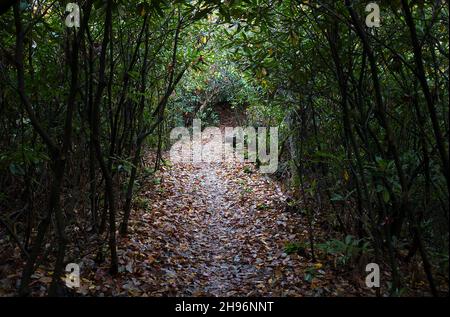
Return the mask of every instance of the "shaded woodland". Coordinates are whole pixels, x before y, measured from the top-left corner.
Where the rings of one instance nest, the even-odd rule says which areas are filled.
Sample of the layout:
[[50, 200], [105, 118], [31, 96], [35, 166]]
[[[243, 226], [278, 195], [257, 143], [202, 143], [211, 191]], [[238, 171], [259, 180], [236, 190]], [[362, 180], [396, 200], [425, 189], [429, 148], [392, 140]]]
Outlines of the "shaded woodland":
[[[448, 296], [449, 204], [449, 1], [379, 1], [381, 27], [366, 27], [366, 1], [250, 0], [203, 1], [129, 0], [79, 0], [80, 26], [71, 28], [65, 25], [67, 1], [37, 0], [0, 1], [0, 296], [266, 296]], [[173, 164], [167, 154], [171, 145], [170, 130], [180, 126], [190, 126], [194, 118], [202, 119], [205, 125], [267, 127], [279, 127], [279, 164], [276, 174], [261, 176], [258, 162], [231, 167], [222, 164], [201, 166]], [[82, 263], [82, 290], [69, 290], [63, 282], [67, 263]], [[382, 287], [369, 290], [364, 285], [366, 263], [380, 264]]]

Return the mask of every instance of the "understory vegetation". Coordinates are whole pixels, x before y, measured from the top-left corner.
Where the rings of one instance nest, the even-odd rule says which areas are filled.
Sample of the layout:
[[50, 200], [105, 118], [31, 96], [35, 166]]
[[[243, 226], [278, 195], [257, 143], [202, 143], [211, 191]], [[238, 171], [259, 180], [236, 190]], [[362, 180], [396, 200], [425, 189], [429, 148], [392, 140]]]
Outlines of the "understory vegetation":
[[[81, 18], [79, 28], [68, 28], [64, 23], [67, 1], [19, 0], [2, 2], [0, 21], [0, 249], [0, 283], [14, 272], [21, 271], [12, 285], [16, 294], [23, 296], [33, 294], [33, 275], [38, 267], [45, 266], [52, 272], [46, 291], [51, 296], [67, 294], [62, 281], [67, 263], [76, 262], [87, 253], [95, 254], [97, 263], [108, 263], [110, 276], [119, 274], [118, 237], [127, 237], [134, 209], [146, 209], [149, 203], [136, 195], [146, 178], [158, 185], [157, 171], [172, 164], [163, 154], [171, 147], [170, 132], [173, 127], [190, 126], [195, 118], [202, 119], [203, 125], [220, 125], [224, 110], [240, 126], [279, 127], [279, 163], [277, 172], [269, 177], [279, 182], [289, 198], [283, 206], [286, 212], [298, 214], [307, 222], [307, 239], [301, 241], [286, 239], [284, 253], [304, 255], [314, 263], [331, 257], [336, 269], [344, 273], [372, 262], [380, 264], [383, 280], [381, 295], [414, 295], [418, 289], [433, 297], [448, 294], [449, 207], [449, 68], [448, 1], [378, 1], [381, 11], [381, 27], [367, 28], [365, 22], [367, 1], [248, 0], [202, 1], [128, 0], [80, 0]], [[304, 282], [311, 281], [321, 265], [304, 272]], [[142, 166], [150, 151], [152, 162]]]

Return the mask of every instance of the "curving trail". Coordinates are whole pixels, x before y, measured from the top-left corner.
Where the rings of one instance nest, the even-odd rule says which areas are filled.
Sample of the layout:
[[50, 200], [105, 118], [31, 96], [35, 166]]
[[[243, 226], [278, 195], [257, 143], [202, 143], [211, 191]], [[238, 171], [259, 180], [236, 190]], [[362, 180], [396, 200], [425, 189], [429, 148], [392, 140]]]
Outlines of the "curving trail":
[[152, 197], [151, 212], [143, 214], [143, 221], [133, 222], [132, 226], [137, 234], [134, 238], [139, 239], [145, 231], [147, 241], [140, 241], [155, 253], [152, 259], [153, 269], [157, 268], [161, 273], [155, 275], [162, 279], [154, 284], [160, 288], [154, 290], [155, 294], [187, 296], [258, 296], [265, 295], [269, 296], [300, 295], [303, 283], [302, 264], [306, 261], [297, 255], [289, 256], [284, 253], [284, 246], [288, 240], [296, 240], [300, 237], [295, 215], [283, 212], [285, 197], [277, 185], [248, 166], [222, 163], [203, 163], [198, 165], [188, 164], [177, 164], [167, 169], [160, 175], [162, 182], [158, 195]]
[[[135, 198], [129, 226], [129, 235], [118, 239], [119, 275], [113, 278], [107, 273], [108, 263], [97, 268], [92, 259], [86, 259], [83, 284], [80, 293], [84, 295], [115, 296], [339, 296], [360, 295], [363, 291], [357, 281], [349, 282], [349, 275], [336, 272], [332, 259], [322, 255], [320, 264], [312, 262], [305, 252], [301, 253], [285, 254], [285, 246], [291, 242], [308, 243], [307, 221], [302, 214], [287, 211], [285, 195], [273, 179], [261, 173], [250, 163], [171, 163], [166, 159], [161, 170], [154, 175], [144, 176], [140, 181], [140, 189]], [[221, 125], [236, 126], [232, 114], [221, 112]], [[143, 161], [150, 170], [154, 167], [154, 154], [148, 153]], [[313, 280], [305, 281], [305, 274], [313, 268], [315, 273]], [[316, 234], [320, 235], [320, 226], [316, 223]]]
[[[136, 206], [131, 223], [131, 233], [127, 239], [122, 239], [121, 244], [126, 247], [121, 253], [121, 260], [126, 272], [131, 267], [132, 278], [127, 285], [125, 295], [156, 296], [292, 296], [351, 295], [355, 289], [341, 278], [337, 278], [331, 269], [318, 270], [317, 278], [312, 283], [304, 281], [305, 271], [316, 264], [298, 254], [287, 255], [283, 250], [289, 241], [307, 241], [307, 231], [301, 215], [285, 211], [285, 196], [275, 182], [256, 171], [252, 165], [221, 163], [203, 163], [199, 164], [178, 164], [164, 167], [160, 174], [156, 175], [157, 184], [148, 177], [137, 200], [141, 206]], [[335, 283], [340, 283], [340, 287], [335, 289]]]

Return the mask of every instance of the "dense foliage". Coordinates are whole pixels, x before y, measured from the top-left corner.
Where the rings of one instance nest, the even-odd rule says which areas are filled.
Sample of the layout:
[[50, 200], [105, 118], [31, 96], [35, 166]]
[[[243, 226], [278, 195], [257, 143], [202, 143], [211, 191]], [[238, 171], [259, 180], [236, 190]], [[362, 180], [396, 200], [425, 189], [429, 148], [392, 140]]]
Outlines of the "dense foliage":
[[[168, 137], [171, 127], [190, 124], [196, 116], [211, 124], [219, 124], [215, 106], [225, 105], [237, 113], [244, 112], [247, 125], [280, 127], [280, 165], [276, 176], [288, 185], [293, 197], [288, 207], [310, 219], [308, 250], [314, 259], [318, 251], [341, 254], [344, 266], [363, 254], [375, 263], [388, 263], [392, 295], [399, 295], [410, 273], [401, 269], [413, 261], [419, 262], [433, 295], [438, 295], [442, 280], [448, 281], [449, 203], [449, 78], [448, 4], [444, 1], [381, 1], [381, 28], [367, 28], [364, 21], [366, 1], [293, 1], [229, 0], [225, 1], [97, 0], [78, 1], [82, 10], [80, 28], [68, 28], [64, 25], [66, 1], [17, 1], [0, 16], [0, 222], [11, 247], [19, 247], [25, 261], [19, 293], [28, 294], [30, 280], [37, 263], [47, 262], [55, 268], [49, 294], [60, 294], [59, 281], [68, 258], [81, 253], [83, 244], [95, 238], [99, 262], [109, 253], [111, 274], [117, 273], [116, 230], [125, 236], [140, 173], [152, 173], [140, 168], [143, 150], [157, 149], [155, 168], [160, 166], [163, 151], [170, 145]], [[318, 215], [325, 216], [330, 241], [317, 244], [314, 230]], [[289, 248], [295, 250], [300, 247], [293, 241]]]

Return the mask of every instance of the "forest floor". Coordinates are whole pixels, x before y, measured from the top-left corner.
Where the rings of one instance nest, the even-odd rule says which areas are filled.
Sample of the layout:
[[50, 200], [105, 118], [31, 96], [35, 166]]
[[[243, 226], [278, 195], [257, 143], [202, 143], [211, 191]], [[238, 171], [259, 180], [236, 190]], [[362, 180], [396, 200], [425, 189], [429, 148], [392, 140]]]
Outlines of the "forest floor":
[[[361, 295], [362, 287], [341, 277], [327, 263], [313, 262], [306, 256], [285, 253], [286, 243], [294, 241], [307, 241], [306, 223], [301, 215], [285, 211], [285, 196], [276, 182], [260, 174], [252, 166], [221, 163], [176, 164], [163, 168], [156, 181], [144, 185], [138, 199], [140, 207], [135, 210], [130, 224], [131, 230], [129, 237], [120, 241], [123, 247], [120, 251], [122, 270], [132, 274], [126, 285], [119, 285], [118, 290], [126, 288], [128, 295], [171, 296], [312, 296]], [[305, 273], [313, 269], [316, 275], [310, 282], [304, 281]]]
[[[96, 247], [96, 239], [79, 247], [84, 255], [78, 258], [71, 247], [67, 257], [81, 265], [81, 287], [65, 295], [70, 296], [375, 296], [374, 292], [364, 286], [366, 272], [360, 267], [342, 267], [336, 264], [335, 258], [318, 251], [316, 260], [312, 261], [308, 250], [288, 254], [286, 247], [289, 243], [297, 242], [308, 246], [308, 223], [304, 214], [286, 209], [287, 194], [283, 192], [278, 182], [258, 172], [252, 163], [207, 163], [195, 164], [181, 163], [173, 164], [167, 159], [161, 170], [153, 175], [144, 175], [140, 180], [140, 188], [135, 198], [127, 237], [118, 237], [119, 275], [112, 276], [108, 273], [109, 261], [98, 264], [95, 260], [96, 253], [88, 251]], [[3, 263], [0, 263], [0, 296], [12, 296], [16, 294], [22, 268], [24, 263], [17, 249], [5, 248], [5, 241], [0, 241]], [[40, 265], [32, 277], [32, 296], [44, 296], [51, 280], [52, 271], [48, 266]], [[330, 239], [321, 227], [324, 218], [318, 213], [315, 219], [314, 234], [318, 243]], [[150, 153], [143, 159], [150, 170], [154, 163], [154, 155]]]
[[[287, 196], [276, 181], [260, 172], [250, 163], [173, 163], [166, 159], [160, 171], [154, 175], [142, 178], [133, 209], [128, 237], [119, 239], [120, 275], [114, 279], [107, 274], [107, 264], [90, 271], [82, 281], [82, 287], [77, 291], [83, 295], [144, 296], [358, 296], [375, 294], [364, 286], [365, 272], [358, 269], [346, 274], [336, 270], [332, 258], [324, 256], [319, 260], [311, 261], [308, 252], [287, 254], [286, 247], [291, 242], [308, 243], [308, 233], [305, 215], [287, 210]], [[230, 114], [221, 111], [221, 128], [235, 125]], [[155, 161], [150, 152], [143, 162], [151, 169]], [[307, 273], [313, 278], [305, 280]]]
[[[172, 163], [166, 157], [159, 172], [143, 175], [135, 198], [127, 237], [118, 237], [119, 275], [113, 277], [108, 272], [108, 261], [98, 264], [95, 260], [96, 254], [88, 249], [97, 249], [97, 239], [86, 238], [69, 248], [68, 256], [81, 266], [81, 286], [67, 296], [357, 296], [375, 294], [364, 286], [364, 272], [357, 270], [357, 274], [343, 274], [335, 269], [335, 264], [329, 256], [312, 261], [308, 251], [290, 253], [286, 252], [286, 245], [293, 242], [308, 243], [308, 229], [305, 215], [287, 210], [286, 196], [277, 182], [261, 173], [250, 163]], [[4, 255], [9, 259], [0, 269], [0, 296], [15, 295], [24, 261], [19, 258], [20, 251]], [[50, 283], [52, 270], [41, 264], [32, 277], [32, 296], [44, 296]], [[154, 162], [154, 153], [148, 151], [143, 160], [145, 168], [152, 169]], [[237, 122], [230, 122], [230, 113], [221, 113], [221, 126], [232, 126]], [[79, 227], [74, 233], [81, 234]], [[304, 279], [308, 273], [310, 278]]]
[[[88, 252], [98, 244], [94, 238], [79, 247], [72, 246], [67, 253], [69, 257], [81, 266], [81, 286], [65, 296], [350, 296], [373, 295], [371, 291], [363, 286], [363, 278], [336, 270], [331, 258], [323, 257], [313, 262], [306, 252], [287, 254], [285, 250], [287, 244], [294, 241], [307, 242], [307, 223], [303, 215], [286, 210], [286, 196], [275, 181], [259, 173], [252, 164], [209, 163], [195, 164], [174, 164], [166, 163], [157, 174], [140, 178], [141, 185], [134, 204], [127, 237], [118, 237], [119, 274], [113, 277], [108, 273], [109, 261], [97, 264], [95, 252]], [[1, 247], [5, 262], [0, 264], [0, 296], [12, 296], [16, 294], [24, 262], [17, 250]], [[52, 278], [52, 268], [41, 264], [33, 275], [31, 284], [32, 296], [45, 296]], [[153, 165], [154, 160], [151, 154], [145, 160], [149, 167]], [[314, 272], [312, 280], [304, 280], [307, 272]], [[74, 249], [79, 249], [84, 255], [78, 258]]]
[[[86, 238], [69, 247], [68, 258], [81, 265], [81, 286], [67, 296], [349, 296], [374, 295], [364, 284], [364, 272], [343, 274], [336, 270], [332, 258], [326, 256], [312, 262], [308, 251], [289, 253], [285, 248], [291, 242], [308, 243], [308, 229], [305, 215], [287, 210], [286, 195], [275, 180], [261, 173], [250, 163], [172, 163], [166, 158], [160, 172], [144, 175], [139, 179], [140, 186], [135, 198], [127, 237], [118, 237], [119, 275], [112, 277], [108, 272], [108, 261], [98, 264], [95, 260], [96, 253], [88, 251], [97, 248], [96, 238]], [[20, 259], [19, 252], [4, 254], [8, 260], [0, 269], [0, 296], [15, 294], [24, 262]], [[50, 268], [40, 264], [32, 278], [32, 296], [43, 296], [48, 288], [52, 273]], [[152, 169], [154, 164], [154, 153], [148, 151], [143, 160], [145, 168]], [[233, 122], [222, 120], [222, 125], [232, 126]], [[79, 228], [74, 232], [81, 236], [83, 229]], [[320, 228], [316, 238], [321, 237]]]
[[[135, 195], [129, 227], [129, 234], [125, 237], [118, 236], [119, 275], [112, 276], [108, 273], [109, 261], [98, 263], [95, 252], [89, 251], [98, 249], [99, 241], [80, 224], [68, 226], [74, 244], [68, 247], [67, 259], [81, 265], [81, 287], [69, 292], [66, 296], [374, 296], [375, 292], [364, 285], [366, 273], [363, 266], [356, 263], [352, 267], [337, 265], [335, 257], [316, 249], [316, 259], [312, 260], [309, 252], [308, 223], [306, 215], [301, 212], [302, 206], [295, 211], [288, 207], [289, 195], [274, 178], [260, 173], [253, 163], [177, 163], [171, 162], [166, 155], [161, 168], [157, 173], [143, 173], [139, 180], [139, 187]], [[5, 259], [0, 265], [0, 296], [11, 296], [16, 294], [24, 262], [15, 244], [4, 239], [0, 241], [0, 258]], [[33, 296], [44, 296], [51, 280], [52, 272], [51, 267], [41, 264], [32, 277], [31, 287]], [[325, 211], [316, 210], [313, 227], [316, 244], [330, 239]], [[152, 170], [155, 162], [154, 152], [147, 151], [143, 159], [143, 170]], [[290, 252], [287, 247], [291, 244], [306, 246], [299, 252]], [[222, 125], [230, 126], [235, 123], [222, 120]], [[47, 243], [45, 252], [50, 253], [51, 244]], [[108, 256], [106, 242], [104, 252]]]

